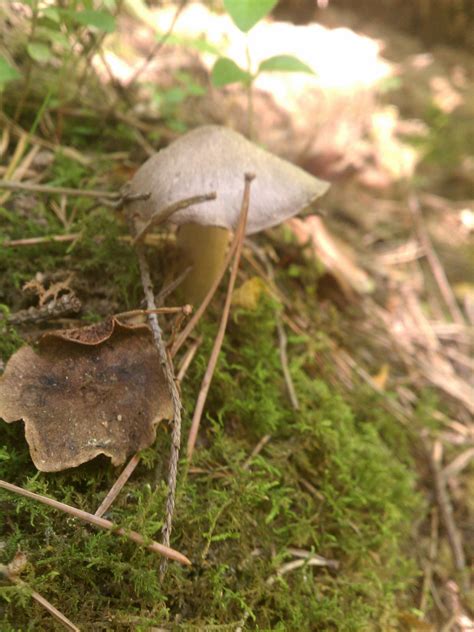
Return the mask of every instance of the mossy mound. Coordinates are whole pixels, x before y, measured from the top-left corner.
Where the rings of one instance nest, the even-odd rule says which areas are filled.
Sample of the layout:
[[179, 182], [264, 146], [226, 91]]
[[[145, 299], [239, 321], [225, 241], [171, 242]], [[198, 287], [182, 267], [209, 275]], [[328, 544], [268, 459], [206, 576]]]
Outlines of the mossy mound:
[[[328, 378], [331, 371], [317, 366], [306, 339], [290, 339], [291, 371], [300, 400], [300, 411], [293, 410], [286, 394], [279, 355], [276, 328], [276, 305], [263, 295], [255, 311], [235, 310], [213, 381], [195, 459], [187, 471], [183, 463], [172, 544], [192, 559], [194, 565], [188, 569], [171, 564], [164, 582], [160, 583], [157, 557], [120, 538], [93, 529], [31, 501], [1, 492], [1, 563], [8, 563], [19, 549], [27, 554], [28, 566], [22, 578], [64, 612], [82, 630], [146, 630], [155, 625], [178, 630], [234, 630], [239, 627], [262, 630], [347, 630], [394, 629], [417, 575], [410, 551], [410, 529], [421, 508], [408, 451], [397, 444], [401, 432], [392, 430], [398, 424], [364, 395], [351, 408]], [[104, 458], [61, 474], [37, 474], [30, 461], [20, 424], [2, 427], [1, 477], [94, 513], [118, 473]], [[166, 494], [162, 481], [167, 465], [169, 438], [162, 428], [155, 447], [145, 452], [140, 466], [110, 511], [110, 520], [159, 540]], [[81, 224], [84, 237], [66, 256], [85, 259], [83, 274], [113, 266], [114, 299], [121, 306], [137, 300], [130, 292], [136, 271], [127, 245], [116, 240], [121, 231], [111, 217], [101, 212]], [[31, 599], [25, 589], [2, 583], [2, 630], [53, 630], [57, 624]], [[185, 437], [215, 330], [215, 313], [202, 324], [204, 342], [184, 382]], [[24, 261], [24, 276], [38, 269], [64, 265], [65, 246], [44, 246], [34, 264]], [[338, 562], [338, 567], [305, 565], [280, 575], [287, 562], [295, 559], [292, 549], [302, 549]], [[249, 461], [249, 455], [265, 433], [272, 436], [260, 453]], [[19, 340], [13, 332], [4, 338], [4, 359]], [[108, 238], [90, 242], [90, 236], [105, 233], [106, 222]], [[3, 258], [4, 271], [9, 272], [10, 261]]]

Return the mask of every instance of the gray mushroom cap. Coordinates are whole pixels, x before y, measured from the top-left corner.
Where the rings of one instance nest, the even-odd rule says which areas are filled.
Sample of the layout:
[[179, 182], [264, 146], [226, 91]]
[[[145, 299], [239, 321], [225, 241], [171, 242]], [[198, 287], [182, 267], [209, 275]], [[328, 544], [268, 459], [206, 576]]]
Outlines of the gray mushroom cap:
[[262, 149], [231, 129], [220, 126], [209, 125], [197, 128], [182, 136], [167, 147], [148, 159], [137, 172], [130, 183], [129, 192], [133, 194], [152, 193], [148, 199], [130, 203], [129, 208], [135, 219], [137, 230], [141, 229], [153, 216], [172, 204], [186, 198], [215, 191], [218, 198], [177, 211], [169, 220], [176, 224], [196, 223], [234, 229], [238, 222], [241, 207], [245, 173], [253, 173], [256, 177], [252, 184], [246, 234], [252, 234], [278, 224], [306, 208], [327, 191], [329, 184], [314, 177], [298, 167]]

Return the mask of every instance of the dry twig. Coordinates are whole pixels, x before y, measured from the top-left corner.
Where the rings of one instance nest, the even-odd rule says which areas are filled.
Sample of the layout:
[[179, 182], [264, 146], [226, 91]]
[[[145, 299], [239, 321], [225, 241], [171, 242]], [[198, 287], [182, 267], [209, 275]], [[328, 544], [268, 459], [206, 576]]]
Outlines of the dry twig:
[[1, 245], [5, 247], [31, 246], [54, 242], [59, 242], [57, 243], [66, 242], [64, 243], [72, 242], [78, 239], [81, 235], [81, 233], [69, 233], [71, 234], [57, 235], [39, 237], [27, 238], [12, 240], [8, 240], [4, 241]]
[[187, 371], [197, 351], [203, 340], [202, 335], [190, 345], [183, 357], [181, 361], [176, 379], [177, 383], [180, 384], [184, 378]]
[[[13, 325], [21, 325], [29, 323], [37, 323], [46, 321], [51, 319], [63, 317], [70, 314], [76, 314], [81, 311], [82, 306], [81, 302], [74, 293], [70, 292], [66, 294], [48, 302], [44, 305], [36, 307], [32, 307], [7, 315], [6, 320]], [[0, 321], [5, 317], [0, 313]]]
[[[181, 437], [181, 415], [182, 405], [175, 379], [173, 366], [166, 350], [156, 312], [149, 314], [148, 318], [154, 341], [159, 354], [161, 364], [172, 400], [173, 410], [173, 415], [171, 439], [171, 448], [168, 478], [168, 493], [165, 514], [165, 519], [162, 532], [162, 539], [164, 546], [169, 546], [175, 505], [175, 498]], [[153, 287], [149, 268], [143, 248], [140, 244], [136, 247], [142, 283], [145, 295], [148, 310], [156, 310]], [[161, 565], [161, 575], [166, 571], [166, 565], [164, 561]]]
[[230, 310], [233, 289], [237, 275], [242, 250], [249, 207], [250, 193], [250, 185], [255, 176], [252, 174], [245, 174], [245, 186], [240, 217], [236, 233], [237, 244], [221, 320], [209, 361], [201, 386], [197, 400], [190, 431], [188, 439], [187, 452], [188, 459], [191, 460], [193, 453], [202, 414], [213, 375], [224, 337]]
[[62, 195], [78, 197], [92, 198], [105, 205], [109, 205], [113, 208], [119, 209], [126, 203], [131, 201], [144, 200], [150, 198], [150, 193], [131, 194], [127, 192], [126, 188], [120, 192], [111, 192], [95, 190], [85, 190], [66, 187], [56, 187], [25, 182], [20, 182], [8, 180], [0, 180], [0, 189], [25, 191], [33, 193], [38, 193], [54, 195]]
[[174, 16], [168, 30], [154, 46], [148, 54], [144, 62], [135, 72], [127, 83], [127, 90], [130, 90], [131, 86], [136, 82], [139, 77], [144, 71], [171, 35], [179, 16], [187, 4], [188, 0], [181, 0], [177, 8]]
[[203, 202], [216, 199], [217, 195], [215, 192], [210, 192], [212, 193], [195, 196], [178, 201], [171, 204], [164, 209], [153, 215], [147, 223], [134, 237], [132, 242], [133, 246], [142, 241], [145, 236], [152, 227], [159, 225], [165, 222], [174, 214], [179, 211], [187, 208], [192, 205], [203, 203]]
[[3, 575], [13, 583], [27, 590], [30, 596], [46, 610], [67, 629], [73, 632], [80, 632], [79, 628], [73, 623], [60, 611], [38, 592], [31, 589], [27, 583], [14, 575], [9, 571], [8, 566], [0, 565], [0, 574]]
[[439, 517], [437, 508], [433, 507], [431, 514], [431, 528], [428, 558], [425, 564], [424, 570], [424, 574], [419, 607], [420, 611], [424, 613], [427, 607], [428, 601], [428, 597], [430, 593], [432, 584], [433, 568], [436, 559], [438, 547], [439, 527]]
[[[140, 456], [138, 451], [130, 460], [119, 476], [99, 507], [95, 513], [96, 516], [102, 516], [110, 507], [127, 482], [140, 461]], [[191, 313], [191, 307], [187, 305], [186, 306], [174, 308], [165, 308], [165, 307], [148, 310], [134, 310], [115, 315], [116, 318], [123, 317], [129, 317], [135, 315], [177, 313], [187, 314]]]
[[267, 434], [262, 437], [254, 448], [249, 456], [246, 460], [243, 465], [243, 469], [248, 469], [252, 461], [261, 451], [270, 440], [272, 435]]
[[179, 552], [167, 546], [158, 543], [154, 541], [149, 542], [137, 532], [119, 527], [110, 521], [103, 518], [58, 501], [24, 489], [8, 482], [0, 480], [0, 487], [8, 491], [18, 494], [47, 505], [97, 527], [108, 530], [117, 535], [123, 536], [136, 543], [145, 547], [149, 550], [185, 565], [191, 565], [191, 561]]
[[415, 196], [411, 196], [409, 200], [409, 207], [414, 219], [415, 225], [419, 239], [441, 293], [444, 300], [454, 321], [459, 324], [465, 324], [465, 319], [460, 309], [457, 304], [456, 299], [449, 283], [442, 265], [434, 249], [428, 234], [424, 225], [419, 203]]
[[125, 467], [107, 494], [95, 513], [96, 516], [101, 517], [106, 513], [115, 500], [137, 466], [140, 460], [139, 451], [136, 454], [132, 456], [129, 462]]
[[338, 569], [339, 565], [338, 561], [325, 558], [322, 556], [306, 551], [298, 549], [290, 549], [290, 552], [295, 556], [301, 558], [285, 563], [277, 569], [276, 574], [268, 578], [266, 583], [270, 586], [274, 584], [280, 577], [287, 573], [305, 566], [311, 566], [326, 567], [334, 569]]
[[110, 192], [95, 190], [85, 190], [66, 187], [58, 187], [36, 184], [28, 182], [22, 182], [7, 180], [0, 180], [0, 189], [3, 189], [13, 191], [24, 191], [34, 193], [54, 194], [72, 196], [76, 196], [92, 198], [101, 198], [115, 200], [121, 196], [115, 192]]
[[91, 158], [85, 156], [75, 149], [67, 146], [64, 146], [47, 141], [31, 133], [26, 132], [23, 128], [13, 121], [2, 112], [0, 112], [0, 119], [15, 136], [19, 136], [21, 138], [27, 135], [30, 142], [55, 152], [60, 152], [65, 156], [83, 165], [88, 165], [92, 162]]
[[452, 553], [456, 570], [463, 576], [466, 569], [465, 557], [460, 534], [456, 526], [453, 515], [453, 509], [447, 487], [445, 478], [442, 474], [441, 468], [442, 450], [442, 442], [436, 441], [432, 449], [427, 448], [427, 454], [433, 478], [436, 497], [440, 513], [440, 517], [444, 525]]

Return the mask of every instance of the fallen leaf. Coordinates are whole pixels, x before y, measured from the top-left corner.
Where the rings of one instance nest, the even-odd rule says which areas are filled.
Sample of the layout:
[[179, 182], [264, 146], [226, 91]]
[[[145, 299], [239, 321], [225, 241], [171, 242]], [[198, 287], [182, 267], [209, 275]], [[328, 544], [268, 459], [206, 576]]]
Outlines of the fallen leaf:
[[101, 323], [84, 328], [47, 333], [40, 340], [36, 349], [25, 345], [11, 357], [0, 381], [0, 416], [8, 423], [22, 419], [25, 423], [25, 435], [34, 464], [40, 471], [58, 471], [79, 465], [101, 454], [109, 456], [115, 466], [123, 463], [127, 456], [152, 444], [155, 438], [157, 424], [161, 419], [172, 417], [172, 405], [158, 355], [148, 325], [126, 325], [112, 318]]
[[376, 374], [372, 376], [372, 382], [381, 390], [385, 390], [390, 373], [390, 368], [388, 364], [384, 363]]
[[321, 219], [315, 215], [310, 215], [303, 219], [293, 218], [287, 223], [301, 245], [311, 240], [315, 252], [318, 258], [332, 275], [336, 278], [344, 292], [349, 298], [353, 298], [354, 294], [368, 294], [374, 291], [375, 283], [361, 267], [355, 262], [355, 256], [351, 253], [347, 244], [341, 245], [328, 230]]

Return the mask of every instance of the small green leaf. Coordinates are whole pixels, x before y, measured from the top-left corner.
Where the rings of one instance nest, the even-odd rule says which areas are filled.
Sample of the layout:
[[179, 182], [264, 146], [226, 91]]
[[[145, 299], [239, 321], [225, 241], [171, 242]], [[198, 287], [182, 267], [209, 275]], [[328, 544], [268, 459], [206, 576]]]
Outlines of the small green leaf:
[[244, 32], [248, 32], [255, 24], [269, 13], [270, 13], [279, 0], [224, 0], [224, 6], [239, 29]]
[[[219, 49], [215, 46], [207, 42], [202, 37], [187, 37], [174, 34], [170, 34], [166, 39], [167, 44], [183, 46], [183, 47], [196, 50], [205, 53], [210, 53], [218, 56], [220, 53]], [[159, 41], [163, 40], [164, 34], [160, 33], [156, 35], [156, 39]]]
[[252, 77], [249, 73], [243, 70], [232, 60], [228, 58], [219, 58], [216, 62], [212, 70], [211, 76], [211, 80], [214, 85], [218, 87], [234, 83], [240, 83], [247, 84], [251, 81]]
[[54, 43], [66, 48], [70, 47], [69, 46], [69, 41], [65, 34], [58, 30], [49, 29], [49, 28], [42, 27], [37, 30], [37, 34], [47, 39], [52, 43]]
[[114, 16], [109, 13], [104, 11], [88, 10], [83, 10], [74, 14], [74, 19], [82, 25], [95, 28], [108, 33], [114, 32], [116, 28], [116, 24]]
[[42, 42], [30, 42], [27, 46], [27, 51], [30, 57], [35, 61], [42, 63], [46, 62], [52, 57], [50, 47], [46, 44]]
[[60, 23], [60, 16], [59, 12], [56, 8], [50, 7], [46, 7], [41, 13], [41, 15], [58, 24]]
[[0, 86], [2, 86], [8, 82], [17, 79], [21, 77], [20, 73], [14, 68], [2, 57], [0, 57]]
[[306, 64], [296, 57], [289, 55], [278, 55], [269, 58], [262, 61], [259, 67], [259, 72], [269, 71], [292, 72], [303, 72], [311, 74], [315, 74], [313, 70]]

